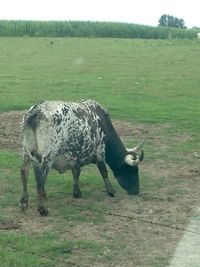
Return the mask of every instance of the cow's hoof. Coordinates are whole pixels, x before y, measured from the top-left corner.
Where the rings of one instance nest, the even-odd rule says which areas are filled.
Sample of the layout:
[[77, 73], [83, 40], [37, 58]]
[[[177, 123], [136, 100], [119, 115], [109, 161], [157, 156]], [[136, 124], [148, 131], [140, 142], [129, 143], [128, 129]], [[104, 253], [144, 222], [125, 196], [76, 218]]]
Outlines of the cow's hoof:
[[110, 197], [115, 197], [116, 193], [115, 191], [109, 191], [108, 194]]
[[24, 211], [28, 208], [28, 198], [24, 196], [20, 199], [19, 206], [23, 212]]
[[108, 187], [107, 190], [108, 195], [111, 197], [115, 197], [116, 193], [116, 192], [113, 187]]
[[75, 190], [73, 194], [74, 198], [77, 198], [75, 199], [80, 198], [82, 197], [82, 192], [80, 190], [76, 190], [76, 192]]
[[79, 186], [75, 185], [74, 184], [73, 190], [73, 194], [74, 198], [81, 198], [82, 196], [81, 190], [80, 190]]
[[41, 216], [47, 216], [48, 214], [49, 213], [47, 208], [43, 207], [39, 207], [37, 211], [39, 212]]

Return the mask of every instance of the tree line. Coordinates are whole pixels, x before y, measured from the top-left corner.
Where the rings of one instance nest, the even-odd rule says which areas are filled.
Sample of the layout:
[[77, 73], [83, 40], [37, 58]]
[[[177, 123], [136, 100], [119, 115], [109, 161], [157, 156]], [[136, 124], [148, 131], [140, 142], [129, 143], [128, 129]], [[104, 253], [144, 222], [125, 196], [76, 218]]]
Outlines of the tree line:
[[180, 19], [171, 15], [170, 15], [165, 14], [161, 16], [159, 20], [159, 25], [157, 26], [169, 27], [182, 29], [186, 29], [187, 28], [183, 19], [181, 17]]

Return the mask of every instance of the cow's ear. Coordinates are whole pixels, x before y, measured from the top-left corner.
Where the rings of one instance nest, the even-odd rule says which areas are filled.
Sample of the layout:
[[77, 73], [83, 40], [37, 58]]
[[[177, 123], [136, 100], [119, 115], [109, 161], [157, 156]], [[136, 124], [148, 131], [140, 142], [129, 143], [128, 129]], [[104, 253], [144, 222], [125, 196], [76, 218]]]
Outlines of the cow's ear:
[[129, 153], [126, 157], [125, 155], [125, 159], [124, 159], [126, 164], [130, 166], [134, 166], [138, 165], [142, 162], [144, 158], [144, 154], [143, 149], [141, 153], [138, 157], [138, 155], [134, 155], [134, 156], [130, 154]]

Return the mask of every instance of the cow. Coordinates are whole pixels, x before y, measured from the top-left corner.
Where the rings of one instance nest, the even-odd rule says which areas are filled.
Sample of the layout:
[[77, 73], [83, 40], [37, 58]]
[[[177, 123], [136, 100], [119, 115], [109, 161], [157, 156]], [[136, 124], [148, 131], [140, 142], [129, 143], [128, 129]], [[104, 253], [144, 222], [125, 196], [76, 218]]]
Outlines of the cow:
[[199, 39], [200, 41], [200, 32], [198, 33], [197, 34], [197, 39]]
[[76, 199], [82, 196], [79, 186], [79, 178], [82, 166], [92, 163], [96, 164], [103, 178], [107, 192], [111, 197], [115, 196], [115, 191], [110, 182], [107, 171], [106, 164], [110, 167], [114, 175], [121, 187], [125, 189], [130, 194], [139, 194], [139, 181], [138, 164], [144, 159], [144, 153], [142, 149], [143, 141], [137, 146], [131, 149], [126, 149], [116, 131], [106, 110], [94, 100], [83, 100], [78, 102], [46, 101], [38, 104], [30, 108], [23, 117], [22, 130], [23, 162], [21, 169], [21, 178], [23, 190], [19, 205], [24, 211], [28, 206], [28, 199], [27, 182], [30, 165], [32, 164], [36, 181], [38, 201], [38, 212], [43, 216], [48, 215], [48, 210], [45, 204], [46, 195], [45, 192], [45, 182], [50, 169], [56, 169], [59, 173], [63, 173], [67, 170], [71, 170], [74, 181], [73, 188], [73, 194]]

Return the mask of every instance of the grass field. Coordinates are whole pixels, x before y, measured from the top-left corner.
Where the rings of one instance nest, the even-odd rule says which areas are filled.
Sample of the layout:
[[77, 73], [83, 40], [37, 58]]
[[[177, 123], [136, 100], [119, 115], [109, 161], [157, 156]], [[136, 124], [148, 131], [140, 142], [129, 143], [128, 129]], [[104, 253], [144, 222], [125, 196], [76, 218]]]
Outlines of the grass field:
[[[0, 167], [0, 259], [1, 267], [52, 266], [142, 266], [162, 267], [168, 265], [184, 229], [195, 208], [199, 201], [200, 183], [199, 177], [200, 143], [199, 133], [200, 127], [199, 121], [200, 113], [200, 82], [199, 69], [200, 43], [196, 40], [145, 40], [113, 39], [0, 38], [0, 45]], [[21, 190], [19, 175], [21, 156], [19, 152], [18, 127], [23, 111], [15, 111], [25, 109], [39, 101], [56, 99], [69, 100], [78, 100], [85, 98], [94, 98], [108, 109], [120, 135], [127, 146], [135, 145], [142, 137], [146, 136], [145, 153], [145, 160], [141, 167], [141, 196], [130, 198], [118, 185], [110, 173], [112, 182], [118, 193], [117, 198], [110, 198], [106, 195], [102, 180], [94, 165], [84, 168], [81, 180], [83, 199], [75, 201], [72, 197], [72, 181], [70, 173], [60, 175], [53, 171], [48, 178], [47, 189], [50, 215], [42, 219], [36, 212], [35, 182], [31, 171], [29, 187], [30, 207], [25, 215], [17, 209]]]
[[0, 106], [1, 110], [19, 109], [26, 108], [36, 102], [46, 99], [60, 99], [71, 100], [83, 98], [95, 98], [108, 108], [114, 117], [149, 122], [163, 122], [177, 120], [188, 123], [191, 117], [196, 120], [198, 119], [198, 100], [200, 92], [199, 88], [200, 78], [198, 74], [200, 49], [199, 51], [199, 41], [177, 40], [172, 41], [154, 40], [99, 39], [60, 39], [16, 38], [1, 38], [0, 43], [1, 52], [0, 57], [0, 89], [1, 93]]

